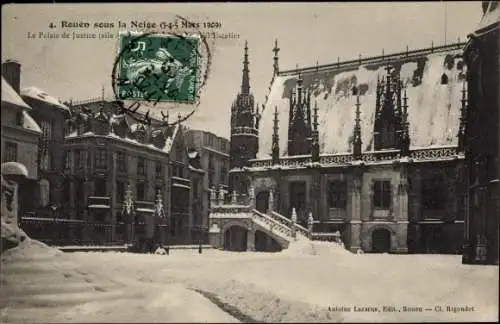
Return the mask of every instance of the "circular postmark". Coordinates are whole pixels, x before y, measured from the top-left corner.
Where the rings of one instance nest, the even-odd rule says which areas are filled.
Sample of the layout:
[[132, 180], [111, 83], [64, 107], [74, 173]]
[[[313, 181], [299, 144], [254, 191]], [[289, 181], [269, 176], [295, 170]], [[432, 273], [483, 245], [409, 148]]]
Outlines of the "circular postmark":
[[[120, 32], [119, 41], [119, 52], [114, 62], [112, 73], [112, 87], [116, 101], [124, 112], [136, 119], [142, 120], [144, 113], [151, 116], [161, 117], [162, 122], [171, 125], [185, 121], [195, 113], [200, 103], [200, 98], [209, 76], [211, 63], [211, 54], [206, 38], [198, 31], [188, 33], [158, 32], [128, 32]], [[168, 116], [172, 113], [178, 112], [178, 119], [169, 123]]]

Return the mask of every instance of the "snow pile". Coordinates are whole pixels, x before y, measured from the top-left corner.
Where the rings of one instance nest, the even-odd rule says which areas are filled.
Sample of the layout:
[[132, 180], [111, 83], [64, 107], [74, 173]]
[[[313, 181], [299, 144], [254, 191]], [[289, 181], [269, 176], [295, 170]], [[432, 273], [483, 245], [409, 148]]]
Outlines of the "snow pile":
[[[28, 259], [31, 261], [36, 260], [40, 258], [44, 258], [54, 256], [61, 255], [63, 252], [57, 249], [52, 248], [41, 242], [36, 240], [31, 239], [20, 229], [19, 229], [11, 234], [16, 235], [20, 238], [18, 245], [10, 249], [9, 249], [2, 253], [2, 263], [14, 262], [23, 259]], [[2, 238], [3, 234], [4, 227], [2, 222]]]
[[350, 255], [352, 254], [339, 244], [331, 242], [321, 241], [312, 241], [306, 238], [303, 238], [296, 241], [292, 241], [287, 249], [283, 250], [281, 254], [289, 256], [312, 255], [322, 255], [320, 256], [329, 255]]
[[2, 239], [1, 253], [3, 254], [5, 250], [9, 251], [11, 249], [17, 246], [21, 243], [29, 239], [26, 233], [19, 228], [16, 223], [9, 223], [6, 218], [2, 216], [1, 219], [1, 241]]
[[[411, 147], [419, 147], [456, 145], [459, 123], [461, 94], [465, 65], [459, 56], [460, 50], [455, 50], [432, 54], [407, 62], [398, 63], [399, 76], [407, 89]], [[356, 86], [359, 90], [361, 107], [361, 121], [363, 150], [372, 151], [377, 79], [385, 80], [386, 74], [384, 65], [361, 66], [352, 70], [340, 72], [334, 70], [308, 73], [303, 75], [304, 87], [312, 90], [311, 107], [317, 102], [319, 119], [320, 151], [323, 154], [346, 153], [351, 151], [351, 140], [354, 124], [356, 98], [351, 89]], [[274, 81], [262, 115], [260, 129], [258, 158], [269, 158], [271, 154], [274, 112], [276, 106], [279, 114], [280, 155], [287, 155], [288, 127], [290, 105], [289, 100], [290, 92], [296, 85], [296, 75], [277, 77]], [[440, 84], [443, 73], [448, 79], [447, 84]]]

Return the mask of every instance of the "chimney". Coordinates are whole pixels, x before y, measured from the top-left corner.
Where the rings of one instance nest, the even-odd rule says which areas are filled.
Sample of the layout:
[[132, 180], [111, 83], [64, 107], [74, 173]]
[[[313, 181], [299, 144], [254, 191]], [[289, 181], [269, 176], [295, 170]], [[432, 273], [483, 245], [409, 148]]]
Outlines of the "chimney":
[[19, 95], [20, 92], [20, 82], [21, 64], [14, 60], [8, 60], [1, 64], [2, 65], [1, 69], [2, 75], [6, 80]]

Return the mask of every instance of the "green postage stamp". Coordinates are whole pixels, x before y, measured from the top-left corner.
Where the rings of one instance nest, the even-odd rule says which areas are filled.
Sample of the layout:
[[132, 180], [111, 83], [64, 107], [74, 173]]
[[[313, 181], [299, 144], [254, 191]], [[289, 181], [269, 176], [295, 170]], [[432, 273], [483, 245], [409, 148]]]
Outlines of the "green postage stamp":
[[120, 53], [118, 70], [119, 74], [117, 92], [119, 99], [124, 100], [142, 100], [160, 102], [194, 103], [196, 96], [198, 60], [198, 53], [199, 38], [192, 36], [182, 36], [166, 34], [121, 34], [120, 39]]

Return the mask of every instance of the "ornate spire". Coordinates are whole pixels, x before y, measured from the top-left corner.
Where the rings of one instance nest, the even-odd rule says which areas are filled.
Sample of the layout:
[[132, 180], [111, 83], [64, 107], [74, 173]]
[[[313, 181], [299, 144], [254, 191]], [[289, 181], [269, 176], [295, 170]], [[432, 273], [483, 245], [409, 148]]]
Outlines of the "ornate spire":
[[355, 121], [355, 123], [353, 135], [353, 154], [355, 159], [360, 159], [361, 157], [362, 150], [361, 145], [362, 147], [361, 132], [361, 127], [360, 122], [361, 124], [360, 113], [360, 102], [359, 91], [356, 100]]
[[278, 42], [276, 38], [275, 40], [275, 45], [272, 51], [274, 52], [274, 58], [273, 70], [274, 70], [273, 74], [274, 76], [278, 75], [279, 71], [279, 59], [278, 54], [280, 50], [280, 48], [278, 48]]
[[407, 109], [408, 109], [406, 88], [405, 87], [404, 92], [402, 111], [402, 133], [401, 154], [403, 156], [408, 156], [410, 152], [409, 148], [410, 146], [409, 129], [408, 114]]
[[313, 127], [312, 134], [312, 145], [311, 149], [312, 157], [312, 162], [319, 162], [320, 158], [319, 157], [319, 140], [318, 119], [318, 106], [317, 101], [316, 99], [315, 104], [313, 111], [314, 111], [312, 127]]
[[279, 134], [278, 132], [279, 128], [278, 121], [279, 123], [278, 116], [277, 106], [275, 106], [274, 118], [273, 125], [272, 148], [272, 163], [274, 164], [278, 164], [279, 162]]
[[250, 92], [249, 71], [249, 67], [248, 69], [249, 64], [248, 57], [248, 43], [249, 42], [245, 41], [244, 56], [243, 67], [243, 71], [241, 89], [241, 94], [248, 95]]
[[467, 112], [467, 97], [466, 82], [464, 79], [463, 83], [462, 96], [461, 100], [460, 119], [459, 129], [458, 136], [458, 151], [463, 151], [465, 148], [465, 133], [467, 120], [466, 116]]

